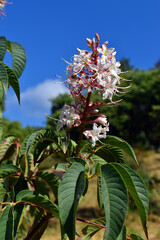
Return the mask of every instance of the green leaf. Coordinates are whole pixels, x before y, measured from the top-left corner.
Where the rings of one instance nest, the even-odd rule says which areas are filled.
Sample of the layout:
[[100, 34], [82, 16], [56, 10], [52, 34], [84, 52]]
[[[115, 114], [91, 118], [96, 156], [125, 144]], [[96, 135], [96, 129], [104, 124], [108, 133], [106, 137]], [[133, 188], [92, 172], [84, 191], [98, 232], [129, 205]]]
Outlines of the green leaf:
[[132, 197], [133, 198], [139, 212], [141, 220], [144, 230], [146, 237], [148, 237], [147, 226], [146, 228], [147, 219], [149, 208], [149, 199], [145, 184], [144, 183], [140, 176], [134, 171], [132, 169], [125, 165], [116, 164], [112, 164], [113, 167], [118, 171], [126, 186]]
[[[41, 157], [42, 153], [46, 148], [47, 146], [51, 144], [51, 141], [44, 141], [42, 142], [38, 142], [36, 147], [34, 151], [34, 164], [36, 164], [37, 160], [39, 160], [40, 156]], [[43, 161], [41, 159], [40, 160]]]
[[46, 182], [43, 182], [39, 179], [41, 178], [35, 178], [37, 179], [33, 179], [32, 181], [36, 192], [44, 196], [45, 194], [49, 199], [49, 191], [48, 186], [44, 183]]
[[4, 199], [4, 197], [8, 194], [4, 187], [3, 186], [1, 182], [0, 183], [0, 203], [3, 203]]
[[124, 184], [123, 181], [120, 176], [117, 172], [112, 165], [108, 164], [101, 166], [102, 180], [102, 198], [104, 206], [105, 213], [106, 219], [106, 228], [104, 236], [104, 240], [116, 240], [121, 231], [126, 213], [127, 209], [127, 205], [128, 201], [127, 192]]
[[78, 162], [76, 163], [81, 163], [84, 167], [86, 165], [86, 161], [83, 159], [79, 157], [69, 157], [71, 158], [67, 158], [66, 160], [71, 163]]
[[5, 66], [6, 65], [2, 62], [0, 62], [0, 79], [2, 83], [5, 93], [7, 93], [8, 87], [8, 83], [9, 79], [8, 81], [8, 76]]
[[[117, 147], [111, 146], [110, 146], [106, 145], [108, 146], [103, 146], [95, 150], [94, 155], [96, 155], [103, 159], [107, 162], [123, 162], [124, 160], [124, 155], [122, 150]], [[101, 160], [100, 161], [101, 163]]]
[[138, 162], [135, 154], [133, 149], [132, 148], [129, 143], [128, 143], [124, 140], [120, 138], [115, 136], [107, 135], [107, 138], [103, 141], [106, 143], [112, 145], [110, 146], [114, 146], [117, 147], [121, 149], [125, 152], [138, 164]]
[[93, 222], [96, 225], [92, 225], [90, 224], [86, 226], [82, 229], [83, 236], [79, 238], [81, 239], [79, 240], [90, 240], [92, 237], [93, 236], [100, 230], [104, 228], [102, 227], [105, 227], [105, 220], [104, 218], [100, 218]]
[[58, 144], [58, 140], [56, 134], [55, 136], [54, 131], [50, 130], [47, 130], [44, 129], [37, 131], [32, 134], [28, 139], [27, 143], [26, 144], [26, 148], [27, 154], [38, 142], [42, 141], [41, 142], [47, 141], [45, 140], [50, 141], [50, 143], [54, 143]]
[[98, 203], [100, 208], [102, 208], [103, 204], [102, 195], [102, 181], [101, 176], [98, 176], [97, 181], [97, 197]]
[[0, 84], [0, 140], [3, 134], [3, 127], [2, 118], [3, 104], [3, 89], [1, 81]]
[[69, 138], [67, 149], [66, 154], [68, 157], [72, 156], [72, 154], [76, 151], [77, 143], [74, 141], [70, 139]]
[[102, 165], [106, 164], [106, 161], [102, 158], [95, 154], [94, 154], [90, 157], [92, 161], [96, 164], [98, 163]]
[[17, 167], [13, 165], [5, 165], [1, 167], [0, 168], [0, 178], [4, 178], [8, 176], [13, 175], [17, 173]]
[[7, 41], [5, 37], [3, 36], [1, 36], [0, 39], [0, 61], [3, 61], [7, 48]]
[[137, 235], [133, 234], [131, 234], [131, 236], [132, 240], [144, 240], [144, 239]]
[[15, 42], [7, 41], [7, 49], [12, 55], [13, 59], [12, 68], [13, 70], [16, 74], [18, 78], [20, 77], [25, 67], [26, 61], [26, 54], [24, 49], [20, 44]]
[[70, 240], [74, 240], [75, 238], [75, 220], [78, 202], [84, 190], [85, 186], [85, 178], [84, 167], [82, 164], [78, 163], [73, 163], [66, 173], [63, 175], [63, 179], [60, 185], [58, 190], [58, 194], [59, 212], [62, 226], [67, 234]]
[[[0, 224], [1, 228], [0, 233], [0, 239], [2, 240], [6, 240], [6, 236], [8, 229], [7, 230], [7, 225], [8, 221], [11, 208], [11, 207], [10, 205], [6, 205], [2, 210], [2, 212], [0, 216]], [[9, 230], [12, 232], [12, 229]]]
[[126, 240], [126, 227], [124, 225], [117, 239], [115, 240]]
[[[27, 236], [28, 239], [37, 240], [41, 239], [42, 236], [48, 225], [49, 218], [47, 217], [49, 216], [44, 216], [43, 212], [41, 210], [37, 210], [36, 214], [35, 215], [34, 221], [30, 230]], [[33, 233], [35, 228], [38, 230], [34, 232], [36, 233], [34, 235]], [[33, 234], [32, 236], [30, 235]]]
[[18, 78], [14, 71], [5, 64], [4, 65], [4, 66], [8, 76], [8, 82], [9, 84], [13, 89], [17, 97], [19, 103], [20, 105], [20, 87]]
[[17, 142], [17, 138], [13, 136], [9, 136], [4, 138], [3, 138], [0, 143], [0, 162], [9, 158], [13, 155], [14, 151], [14, 148], [12, 152], [10, 147], [13, 145], [14, 145], [15, 142]]
[[6, 237], [5, 239], [14, 239], [14, 207], [12, 206], [9, 213], [8, 218], [7, 224]]
[[55, 197], [56, 199], [58, 195], [58, 187], [60, 183], [60, 181], [58, 177], [53, 173], [49, 172], [39, 172], [36, 174], [36, 178], [37, 177], [47, 185], [49, 186], [49, 187], [52, 191]]
[[55, 204], [47, 198], [47, 197], [30, 190], [21, 190], [23, 191], [19, 192], [16, 198], [17, 204], [24, 202], [30, 205], [32, 205], [32, 204], [36, 207], [38, 207], [48, 212], [57, 217], [59, 217], [58, 208], [56, 204]]

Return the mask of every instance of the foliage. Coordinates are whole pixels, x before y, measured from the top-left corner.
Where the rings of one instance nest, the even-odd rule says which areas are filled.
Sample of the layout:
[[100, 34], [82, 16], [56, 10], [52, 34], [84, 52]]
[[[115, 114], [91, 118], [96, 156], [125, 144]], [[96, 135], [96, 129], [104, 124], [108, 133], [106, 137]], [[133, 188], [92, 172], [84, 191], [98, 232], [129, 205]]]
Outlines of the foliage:
[[24, 128], [22, 126], [20, 122], [18, 121], [10, 121], [7, 119], [3, 118], [2, 120], [3, 126], [3, 133], [2, 137], [4, 137], [8, 135], [13, 135], [19, 138], [20, 142], [21, 142], [29, 135], [31, 135], [31, 133], [37, 130], [38, 130], [38, 128], [27, 126]]
[[[104, 115], [98, 113], [94, 110], [104, 105], [104, 101], [91, 100], [91, 96], [97, 83], [97, 79], [96, 70], [89, 72], [89, 76], [87, 75], [88, 67], [87, 61], [82, 61], [81, 70], [77, 73], [72, 68], [73, 74], [69, 79], [69, 88], [74, 99], [75, 103], [66, 104], [62, 109], [58, 123], [57, 132], [53, 129], [47, 129], [37, 130], [25, 138], [21, 145], [15, 136], [7, 136], [3, 138], [0, 143], [0, 159], [1, 163], [0, 172], [1, 183], [0, 184], [0, 202], [2, 209], [0, 216], [1, 231], [0, 236], [0, 240], [11, 239], [32, 239], [37, 240], [41, 238], [51, 218], [58, 218], [61, 228], [61, 239], [65, 240], [67, 237], [71, 240], [90, 239], [98, 230], [105, 229], [104, 240], [143, 239], [136, 234], [128, 235], [124, 222], [128, 206], [128, 192], [132, 197], [138, 210], [146, 237], [148, 238], [147, 226], [148, 206], [148, 194], [144, 182], [137, 173], [127, 166], [126, 161], [125, 154], [128, 154], [133, 161], [137, 163], [136, 157], [131, 145], [121, 138], [105, 134], [108, 130], [108, 123]], [[20, 45], [15, 43], [9, 42], [3, 37], [0, 46], [2, 50], [2, 60], [7, 48], [13, 55], [13, 69], [9, 69], [2, 61], [1, 66], [1, 81], [5, 91], [8, 87], [8, 80], [11, 72], [13, 82], [12, 85], [19, 100], [19, 92], [17, 88], [18, 79], [24, 66], [24, 52]], [[97, 178], [97, 199], [100, 208], [104, 209], [105, 216], [92, 222], [77, 217], [77, 211], [80, 203], [86, 195], [89, 183], [92, 178]], [[88, 54], [89, 60], [92, 64], [91, 67], [97, 69], [99, 57], [99, 50], [106, 63], [110, 64], [110, 59], [113, 59], [113, 66], [110, 66], [112, 71], [115, 63], [115, 58], [112, 49], [106, 48], [106, 43], [100, 47], [98, 33], [95, 40], [86, 39], [92, 49], [91, 53], [79, 50], [79, 55], [76, 55], [74, 62], [79, 70], [79, 61]], [[111, 103], [106, 103], [108, 107], [112, 102], [112, 95], [115, 91], [109, 91], [105, 87], [102, 92], [104, 100], [108, 97]], [[79, 128], [78, 141], [74, 141], [71, 137], [70, 132], [70, 128]], [[76, 220], [87, 223], [80, 234], [77, 233], [76, 226]], [[92, 75], [93, 80], [89, 85], [81, 85], [80, 77], [88, 79]], [[119, 83], [119, 78], [117, 74], [119, 64], [117, 62], [112, 81], [117, 76], [117, 86]], [[60, 95], [55, 107], [60, 108], [63, 100]], [[33, 223], [30, 229], [26, 223], [27, 219], [31, 225], [31, 215]], [[66, 133], [61, 134], [61, 128], [65, 128]], [[73, 66], [72, 63], [68, 69], [68, 74]], [[70, 100], [72, 99], [65, 94], [66, 99]], [[87, 137], [87, 141], [83, 139], [83, 135]], [[89, 129], [93, 123], [93, 130]], [[103, 137], [103, 143], [100, 141]], [[76, 62], [76, 58], [80, 59]], [[85, 72], [85, 76], [81, 75]]]

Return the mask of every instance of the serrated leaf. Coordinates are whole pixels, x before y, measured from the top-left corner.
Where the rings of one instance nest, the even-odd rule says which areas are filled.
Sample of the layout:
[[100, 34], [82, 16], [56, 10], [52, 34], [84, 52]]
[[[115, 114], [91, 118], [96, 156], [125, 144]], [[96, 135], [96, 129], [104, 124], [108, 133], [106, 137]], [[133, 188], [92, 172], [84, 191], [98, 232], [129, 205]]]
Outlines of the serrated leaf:
[[30, 205], [34, 204], [33, 205], [42, 209], [48, 212], [57, 217], [59, 217], [58, 208], [56, 204], [55, 204], [47, 198], [47, 197], [30, 190], [21, 190], [23, 191], [19, 192], [16, 198], [17, 204], [21, 203], [22, 202], [26, 203]]
[[133, 234], [131, 234], [131, 236], [132, 240], [144, 240], [144, 239], [137, 235]]
[[66, 153], [67, 157], [73, 156], [71, 155], [76, 151], [77, 143], [74, 141], [70, 139], [69, 139]]
[[145, 184], [144, 183], [140, 176], [134, 171], [132, 169], [125, 165], [116, 164], [112, 164], [114, 168], [118, 171], [122, 178], [126, 186], [132, 197], [133, 198], [139, 212], [143, 228], [147, 238], [148, 237], [147, 226], [146, 228], [147, 219], [149, 208], [149, 199]]
[[127, 192], [124, 184], [123, 181], [120, 176], [117, 172], [112, 165], [108, 164], [101, 166], [102, 180], [102, 198], [104, 206], [105, 213], [106, 219], [106, 228], [104, 236], [104, 240], [116, 240], [121, 231], [125, 217], [127, 209], [127, 205], [128, 201]]
[[[7, 226], [7, 224], [11, 208], [11, 207], [10, 205], [6, 205], [2, 210], [2, 212], [0, 216], [0, 224], [1, 228], [0, 233], [0, 239], [2, 240], [6, 240]], [[12, 229], [9, 230], [12, 231]]]
[[36, 177], [40, 178], [45, 184], [47, 184], [52, 191], [55, 197], [56, 199], [58, 195], [58, 187], [60, 183], [60, 181], [58, 177], [53, 173], [49, 172], [38, 172], [36, 175]]
[[0, 61], [3, 61], [7, 48], [7, 41], [5, 37], [3, 36], [1, 36], [0, 39]]
[[[117, 147], [111, 146], [106, 145], [108, 146], [103, 146], [99, 148], [94, 151], [94, 155], [96, 155], [103, 159], [107, 162], [123, 162], [124, 160], [124, 155], [122, 150]], [[101, 161], [100, 162], [101, 164]]]
[[82, 230], [82, 232], [83, 236], [78, 239], [81, 240], [89, 240], [100, 230], [105, 228], [102, 227], [105, 227], [105, 219], [103, 218], [99, 219], [98, 219], [92, 223], [95, 223], [95, 225], [90, 225], [92, 224], [85, 226]]
[[106, 161], [102, 158], [97, 155], [94, 154], [90, 157], [92, 161], [96, 164], [98, 163], [102, 165], [106, 164]]
[[3, 127], [2, 118], [3, 104], [3, 89], [1, 81], [0, 84], [0, 140], [3, 134]]
[[47, 146], [51, 144], [51, 141], [44, 141], [42, 142], [38, 142], [36, 147], [34, 151], [34, 164], [36, 164], [37, 160], [40, 158], [41, 154], [43, 151], [44, 150], [45, 150]]
[[2, 62], [0, 62], [0, 79], [2, 83], [5, 93], [7, 93], [8, 87], [8, 83], [9, 81], [8, 76], [5, 66], [6, 65]]
[[7, 73], [8, 79], [8, 83], [13, 89], [17, 97], [19, 103], [20, 105], [20, 87], [18, 78], [14, 71], [5, 64], [4, 65], [5, 69]]
[[46, 141], [50, 141], [50, 143], [56, 143], [58, 142], [57, 137], [54, 133], [55, 132], [51, 130], [47, 130], [44, 129], [37, 131], [32, 134], [28, 139], [28, 140], [26, 144], [26, 148], [27, 154], [38, 142], [42, 141], [41, 142], [48, 140]]
[[75, 163], [73, 162], [77, 163], [75, 162], [80, 163], [84, 166], [86, 165], [86, 161], [83, 159], [79, 157], [69, 157], [71, 158], [67, 158], [66, 160], [71, 163]]
[[115, 136], [107, 135], [107, 138], [103, 141], [106, 143], [119, 148], [126, 152], [138, 165], [138, 162], [135, 154], [133, 149], [132, 148], [129, 143], [128, 143], [124, 140], [120, 138]]
[[4, 200], [4, 197], [8, 194], [4, 187], [3, 186], [1, 182], [0, 183], [0, 202], [1, 204]]
[[20, 44], [15, 42], [7, 41], [7, 49], [12, 55], [13, 59], [12, 68], [13, 70], [16, 74], [18, 78], [20, 77], [25, 67], [26, 61], [26, 54], [24, 49]]
[[5, 165], [1, 167], [0, 168], [0, 178], [4, 178], [8, 176], [13, 175], [17, 173], [17, 167], [13, 165]]
[[59, 212], [62, 226], [67, 234], [70, 240], [74, 240], [75, 238], [75, 218], [79, 199], [83, 192], [85, 187], [85, 178], [84, 167], [82, 164], [78, 163], [73, 163], [66, 173], [63, 175], [63, 179], [60, 185], [58, 190], [58, 194]]
[[13, 143], [14, 144], [17, 140], [17, 138], [13, 136], [10, 136], [3, 138], [1, 142], [0, 143], [0, 163], [5, 157], [6, 154], [7, 156], [7, 160], [11, 155], [12, 157], [13, 152], [12, 154], [11, 149], [9, 149]]

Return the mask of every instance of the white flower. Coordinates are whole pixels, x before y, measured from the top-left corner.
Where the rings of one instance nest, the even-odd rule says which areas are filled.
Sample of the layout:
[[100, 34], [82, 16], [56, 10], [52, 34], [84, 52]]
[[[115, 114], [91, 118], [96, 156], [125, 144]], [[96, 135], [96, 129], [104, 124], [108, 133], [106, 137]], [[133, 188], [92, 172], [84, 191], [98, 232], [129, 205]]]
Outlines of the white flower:
[[80, 120], [80, 116], [79, 115], [75, 113], [75, 108], [71, 106], [68, 105], [64, 105], [63, 109], [62, 107], [59, 123], [60, 123], [58, 127], [57, 128], [58, 131], [66, 125], [68, 127], [72, 127], [70, 126], [74, 125], [75, 121], [79, 121]]
[[98, 46], [97, 51], [102, 54], [102, 57], [107, 57], [114, 52], [115, 49], [114, 48], [110, 48], [108, 49], [106, 45], [107, 44], [103, 44], [101, 48], [99, 48]]
[[103, 126], [107, 126], [108, 125], [107, 120], [108, 119], [104, 116], [105, 117], [98, 117], [95, 121], [95, 122], [103, 125]]
[[98, 141], [102, 138], [106, 138], [106, 132], [110, 130], [109, 129], [108, 124], [107, 126], [103, 128], [101, 125], [99, 127], [95, 122], [93, 125], [93, 130], [87, 130], [83, 133], [86, 137], [87, 138], [91, 138], [92, 142], [92, 146], [95, 146], [96, 145], [96, 141]]

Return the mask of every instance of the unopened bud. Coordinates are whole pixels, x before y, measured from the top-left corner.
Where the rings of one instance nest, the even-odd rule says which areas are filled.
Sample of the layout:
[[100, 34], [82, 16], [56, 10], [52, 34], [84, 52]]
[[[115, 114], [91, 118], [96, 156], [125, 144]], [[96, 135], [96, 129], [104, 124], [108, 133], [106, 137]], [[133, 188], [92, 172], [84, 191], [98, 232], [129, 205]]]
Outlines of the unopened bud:
[[102, 44], [106, 45], [108, 44], [108, 41], [107, 41]]
[[96, 32], [95, 34], [96, 39], [99, 43], [100, 38], [98, 34]]
[[86, 38], [87, 43], [91, 45], [92, 45], [92, 40], [88, 38]]
[[77, 50], [80, 55], [80, 53], [81, 51], [78, 47]]

